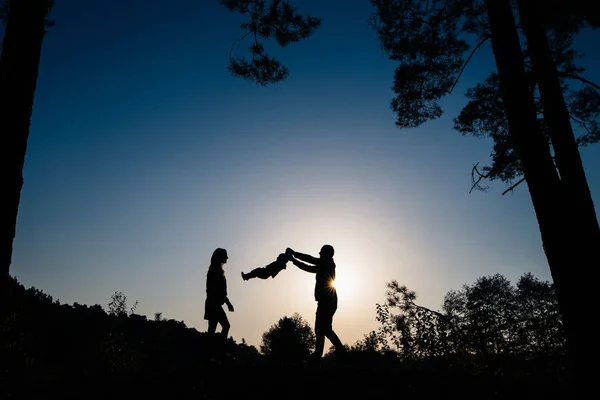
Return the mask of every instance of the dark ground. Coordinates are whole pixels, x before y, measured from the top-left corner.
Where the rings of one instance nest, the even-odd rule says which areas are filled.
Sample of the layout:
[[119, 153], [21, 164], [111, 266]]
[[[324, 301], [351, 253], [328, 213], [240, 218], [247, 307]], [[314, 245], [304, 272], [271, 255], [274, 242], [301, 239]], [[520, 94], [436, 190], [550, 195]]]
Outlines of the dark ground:
[[268, 363], [246, 364], [232, 360], [225, 363], [202, 363], [192, 370], [171, 375], [151, 373], [133, 378], [125, 376], [84, 376], [80, 374], [42, 378], [14, 376], [1, 382], [0, 398], [5, 399], [146, 399], [150, 398], [187, 399], [328, 399], [355, 398], [378, 399], [405, 398], [515, 399], [520, 398], [537, 399], [568, 398], [559, 382], [530, 377], [511, 378], [499, 376], [478, 377], [453, 374], [449, 372], [441, 373], [418, 371], [369, 368], [333, 363], [324, 363], [320, 368], [301, 364], [286, 364]]

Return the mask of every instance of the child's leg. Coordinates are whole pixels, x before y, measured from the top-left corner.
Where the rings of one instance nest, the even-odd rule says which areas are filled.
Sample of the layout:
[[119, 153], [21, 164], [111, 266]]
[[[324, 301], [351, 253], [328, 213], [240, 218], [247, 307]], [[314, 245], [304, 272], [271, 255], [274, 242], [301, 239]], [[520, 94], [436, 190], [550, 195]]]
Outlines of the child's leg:
[[263, 267], [259, 268], [254, 269], [256, 277], [262, 279], [268, 279], [271, 275], [269, 270]]
[[254, 269], [248, 273], [242, 275], [244, 278], [246, 280], [254, 278], [266, 279], [270, 277], [270, 273], [267, 269], [263, 267], [259, 267]]

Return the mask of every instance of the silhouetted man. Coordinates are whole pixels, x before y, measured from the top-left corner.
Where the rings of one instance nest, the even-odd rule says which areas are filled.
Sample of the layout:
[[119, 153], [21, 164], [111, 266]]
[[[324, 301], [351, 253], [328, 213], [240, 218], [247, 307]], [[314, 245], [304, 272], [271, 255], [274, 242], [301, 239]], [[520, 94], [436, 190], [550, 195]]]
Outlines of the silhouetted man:
[[316, 344], [314, 353], [310, 361], [318, 364], [323, 354], [325, 338], [326, 336], [336, 348], [336, 353], [345, 353], [346, 351], [341, 341], [332, 328], [333, 317], [337, 309], [338, 302], [336, 289], [333, 285], [336, 273], [335, 271], [336, 267], [333, 257], [334, 253], [334, 248], [330, 245], [324, 245], [319, 252], [320, 257], [316, 258], [310, 255], [296, 252], [290, 248], [286, 249], [286, 254], [291, 255], [293, 264], [304, 271], [316, 274], [316, 278], [314, 293], [314, 297], [317, 302], [315, 325]]

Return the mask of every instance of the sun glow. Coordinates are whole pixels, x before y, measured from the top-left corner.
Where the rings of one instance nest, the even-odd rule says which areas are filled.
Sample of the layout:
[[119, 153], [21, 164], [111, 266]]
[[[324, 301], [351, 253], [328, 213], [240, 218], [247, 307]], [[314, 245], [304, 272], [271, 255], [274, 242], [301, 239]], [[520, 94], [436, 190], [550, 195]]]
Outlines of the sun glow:
[[355, 260], [350, 260], [341, 256], [336, 262], [337, 266], [336, 271], [336, 278], [332, 284], [335, 288], [337, 293], [340, 309], [339, 313], [350, 312], [354, 312], [365, 307], [369, 291], [367, 286], [369, 277], [364, 275], [364, 269], [357, 268]]
[[355, 280], [352, 275], [353, 274], [345, 272], [344, 274], [337, 274], [336, 279], [331, 282], [331, 286], [333, 286], [339, 294], [343, 294], [345, 295], [349, 294], [354, 291], [357, 287]]

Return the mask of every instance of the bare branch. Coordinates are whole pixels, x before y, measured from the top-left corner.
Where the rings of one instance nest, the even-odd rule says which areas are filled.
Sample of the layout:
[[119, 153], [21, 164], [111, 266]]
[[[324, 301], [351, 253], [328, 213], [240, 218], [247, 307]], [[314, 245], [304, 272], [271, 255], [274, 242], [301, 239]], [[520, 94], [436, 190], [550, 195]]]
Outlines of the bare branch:
[[[487, 189], [489, 188], [487, 187], [483, 187], [479, 186], [479, 184], [482, 180], [487, 178], [489, 174], [484, 174], [479, 171], [478, 167], [479, 163], [478, 163], [473, 166], [471, 174], [473, 183], [470, 190], [469, 189], [469, 194], [475, 189], [481, 190], [483, 191]], [[479, 179], [475, 179], [475, 175], [477, 175]]]
[[578, 80], [588, 85], [593, 87], [598, 90], [600, 90], [600, 86], [591, 81], [588, 80], [576, 74], [567, 73], [563, 73], [559, 75], [562, 77], [569, 78], [573, 79]]
[[455, 81], [449, 91], [450, 95], [453, 91], [463, 73], [466, 68], [467, 65], [470, 61], [475, 53], [490, 37], [489, 35], [486, 35], [473, 49], [470, 54], [466, 61], [464, 63], [458, 75], [455, 80]]
[[[256, 28], [253, 32], [254, 42], [255, 46], [258, 46], [259, 44], [259, 42], [257, 36], [257, 31]], [[252, 53], [252, 60], [255, 60], [256, 55], [254, 51]]]
[[465, 336], [458, 328], [454, 323], [451, 317], [440, 312], [432, 310], [426, 307], [417, 304], [411, 299], [407, 299], [405, 296], [405, 301], [412, 306], [417, 309], [428, 312], [436, 316], [442, 320], [447, 323], [450, 328], [457, 336], [458, 340], [459, 340], [466, 344], [468, 341]]
[[518, 185], [525, 181], [525, 178], [522, 178], [516, 183], [507, 189], [501, 194], [504, 195], [509, 192], [514, 190]]
[[572, 120], [578, 124], [585, 129], [586, 132], [590, 135], [594, 134], [590, 131], [590, 130], [586, 121], [580, 120], [570, 115], [569, 115], [571, 120]]
[[[230, 60], [234, 51], [234, 47], [236, 47], [236, 51], [238, 47], [239, 48], [240, 43], [248, 36], [252, 33], [252, 31], [248, 31], [246, 34], [233, 42], [231, 47], [230, 49], [229, 56]], [[236, 46], [237, 44], [237, 48]]]
[[418, 305], [411, 300], [408, 302], [414, 307], [421, 310], [426, 311], [435, 315], [448, 322], [451, 322], [449, 317], [437, 311], [429, 309], [429, 308], [422, 306]]

